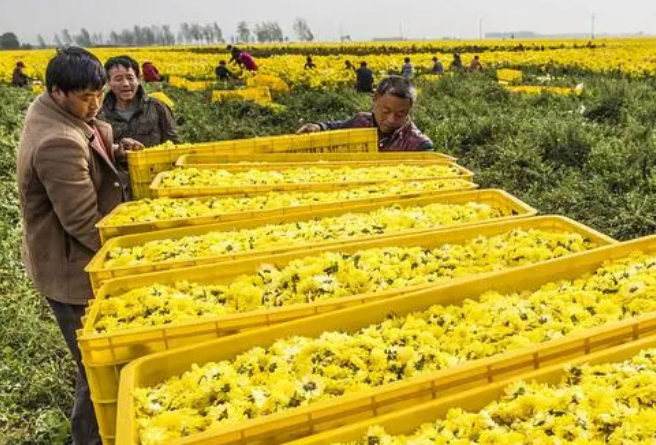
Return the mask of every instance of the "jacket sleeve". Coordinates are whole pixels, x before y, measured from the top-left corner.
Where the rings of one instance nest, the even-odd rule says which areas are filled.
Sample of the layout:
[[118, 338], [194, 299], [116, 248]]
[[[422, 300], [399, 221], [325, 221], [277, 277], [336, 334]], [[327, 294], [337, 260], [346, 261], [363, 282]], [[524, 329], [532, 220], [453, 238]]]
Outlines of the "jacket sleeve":
[[352, 117], [351, 119], [322, 122], [318, 123], [323, 131], [328, 130], [335, 130], [352, 128], [353, 123], [354, 119]]
[[175, 125], [173, 113], [167, 105], [161, 102], [157, 102], [156, 105], [158, 112], [159, 124], [162, 140], [161, 142], [163, 143], [170, 140], [174, 143], [179, 143], [179, 137]]
[[99, 233], [95, 225], [102, 217], [98, 209], [97, 194], [91, 178], [87, 156], [86, 147], [81, 147], [77, 142], [63, 138], [58, 138], [49, 141], [40, 147], [35, 154], [34, 167], [40, 179], [53, 206], [54, 210], [64, 229], [68, 234], [90, 250], [95, 252], [99, 250], [101, 246]]
[[434, 151], [434, 149], [433, 142], [429, 139], [426, 140], [419, 145], [418, 144], [417, 150], [420, 151]]

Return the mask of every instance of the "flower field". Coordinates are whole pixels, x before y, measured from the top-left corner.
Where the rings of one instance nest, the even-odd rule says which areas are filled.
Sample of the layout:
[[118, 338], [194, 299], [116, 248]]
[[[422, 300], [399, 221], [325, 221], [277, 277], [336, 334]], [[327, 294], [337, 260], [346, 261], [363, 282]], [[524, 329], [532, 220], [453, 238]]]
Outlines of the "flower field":
[[[432, 56], [439, 56], [448, 67], [453, 52], [459, 52], [466, 63], [476, 54], [480, 54], [484, 65], [491, 67], [518, 67], [536, 70], [546, 70], [556, 68], [573, 68], [581, 71], [600, 72], [620, 71], [632, 75], [642, 75], [650, 73], [656, 69], [655, 40], [651, 38], [630, 39], [596, 39], [590, 47], [585, 40], [529, 40], [430, 42], [415, 42], [328, 44], [255, 45], [243, 47], [259, 58], [260, 73], [275, 76], [292, 85], [304, 84], [313, 88], [332, 88], [353, 82], [353, 74], [344, 68], [344, 62], [348, 60], [355, 64], [361, 60], [366, 60], [373, 71], [379, 74], [398, 72], [405, 54], [411, 55], [415, 66], [430, 68]], [[200, 80], [214, 80], [214, 69], [220, 60], [226, 60], [230, 58], [224, 46], [216, 47], [193, 47], [129, 48], [93, 49], [102, 61], [116, 54], [127, 54], [139, 61], [148, 60], [152, 62], [168, 75]], [[53, 54], [52, 50], [4, 52], [0, 58], [0, 81], [9, 81], [16, 60], [23, 60], [27, 66], [27, 74], [43, 80], [47, 62]], [[312, 54], [317, 70], [303, 70], [306, 54]]]
[[[412, 57], [420, 96], [411, 116], [419, 128], [432, 139], [437, 150], [457, 158], [457, 164], [471, 170], [480, 189], [501, 188], [543, 213], [567, 216], [622, 241], [656, 232], [656, 38], [583, 40], [532, 40], [245, 45], [261, 67], [256, 77], [242, 72], [238, 87], [265, 90], [266, 101], [226, 92], [214, 82], [214, 66], [228, 55], [223, 47], [93, 48], [102, 60], [123, 53], [154, 62], [171, 80], [154, 88], [173, 102], [182, 144], [292, 134], [304, 123], [347, 118], [371, 108], [371, 97], [353, 91], [354, 75], [343, 63], [366, 60], [377, 78], [399, 71], [404, 56]], [[461, 305], [438, 305], [404, 316], [396, 315], [355, 332], [328, 331], [316, 338], [300, 336], [278, 339], [272, 346], [251, 349], [230, 360], [195, 366], [162, 384], [140, 388], [134, 397], [141, 445], [162, 444], [176, 438], [293, 409], [558, 338], [607, 323], [656, 312], [656, 260], [652, 253], [638, 253], [608, 262], [593, 273], [575, 279], [554, 281], [528, 293], [488, 292]], [[132, 328], [163, 327], [206, 318], [288, 307], [453, 280], [568, 256], [598, 247], [580, 234], [538, 229], [518, 229], [429, 248], [402, 246], [308, 254], [280, 266], [265, 257], [255, 272], [240, 275], [229, 283], [207, 284], [185, 280], [136, 287], [103, 298], [93, 329], [97, 335], [118, 334]], [[0, 51], [0, 296], [0, 397], [0, 444], [67, 444], [75, 372], [50, 310], [34, 289], [20, 260], [21, 226], [15, 183], [15, 160], [24, 114], [35, 93], [5, 85], [17, 60], [25, 62], [28, 75], [41, 80], [52, 50]], [[396, 437], [374, 426], [361, 444], [462, 443], [472, 436], [487, 444], [511, 443], [514, 439], [546, 444], [555, 436], [564, 443], [637, 443], [652, 435], [653, 412], [643, 389], [652, 384], [653, 353], [645, 353], [623, 364], [573, 369], [558, 387], [516, 382], [503, 398], [480, 412], [453, 411], [443, 421], [423, 426], [414, 436]], [[232, 170], [177, 168], [160, 176], [162, 188], [277, 186], [304, 183], [329, 184], [366, 179], [380, 182], [336, 189], [268, 191], [246, 196], [204, 196], [139, 200], [122, 206], [102, 222], [109, 227], [152, 229], [148, 224], [177, 227], [181, 220], [366, 200], [471, 188], [455, 166], [417, 163], [391, 166], [290, 168], [278, 171], [260, 165]], [[474, 201], [459, 204], [389, 205], [375, 210], [158, 240], [108, 250], [102, 260], [106, 269], [146, 266], [164, 271], [171, 262], [322, 243], [448, 227], [509, 216], [509, 209]], [[481, 73], [455, 72], [439, 77], [427, 74], [434, 55], [448, 65], [454, 52], [460, 53], [465, 64], [478, 54], [486, 70]], [[497, 82], [496, 68], [521, 69], [523, 77], [504, 85]], [[578, 408], [557, 416], [566, 400], [576, 398]], [[305, 55], [312, 55], [316, 70], [303, 70]]]

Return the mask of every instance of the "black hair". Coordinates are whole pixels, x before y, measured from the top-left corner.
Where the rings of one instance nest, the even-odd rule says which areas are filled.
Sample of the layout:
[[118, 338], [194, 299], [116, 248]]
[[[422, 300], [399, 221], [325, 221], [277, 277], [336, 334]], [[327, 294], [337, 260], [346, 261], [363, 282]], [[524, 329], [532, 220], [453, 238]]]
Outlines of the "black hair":
[[118, 66], [122, 66], [127, 70], [132, 68], [138, 78], [140, 74], [140, 68], [138, 62], [129, 56], [125, 55], [118, 56], [114, 57], [107, 60], [104, 66], [108, 77], [110, 69]]
[[362, 61], [360, 64], [361, 67], [365, 67], [367, 66], [367, 62], [366, 61]]
[[381, 96], [389, 94], [402, 99], [409, 99], [412, 103], [416, 102], [417, 95], [415, 87], [412, 84], [405, 76], [391, 75], [379, 82], [376, 92]]
[[106, 71], [98, 58], [88, 51], [80, 47], [72, 46], [69, 46], [58, 49], [57, 54], [50, 60], [46, 69], [46, 84], [48, 92], [51, 93], [55, 87], [67, 94], [73, 91], [79, 91], [89, 89], [96, 91], [102, 89], [107, 81]]
[[408, 57], [407, 57], [404, 59], [405, 63], [409, 63], [410, 62], [410, 58]]

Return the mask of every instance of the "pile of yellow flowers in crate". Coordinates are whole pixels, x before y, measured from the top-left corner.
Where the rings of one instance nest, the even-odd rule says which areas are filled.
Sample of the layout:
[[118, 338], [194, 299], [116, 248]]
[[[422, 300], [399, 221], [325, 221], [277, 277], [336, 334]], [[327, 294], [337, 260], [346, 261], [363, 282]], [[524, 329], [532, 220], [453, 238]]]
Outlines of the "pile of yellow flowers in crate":
[[469, 222], [482, 221], [505, 216], [506, 209], [495, 208], [485, 203], [470, 202], [462, 205], [441, 204], [437, 203], [410, 207], [393, 206], [362, 213], [348, 213], [338, 216], [279, 224], [273, 224], [251, 229], [245, 229], [238, 231], [212, 232], [202, 235], [184, 237], [176, 240], [168, 239], [152, 241], [133, 247], [119, 247], [109, 250], [104, 260], [104, 267], [109, 268], [158, 263], [177, 260], [264, 249], [280, 246], [289, 246], [320, 242], [328, 240], [347, 240], [351, 238], [400, 232], [412, 229], [427, 229]]
[[651, 389], [656, 383], [656, 349], [643, 349], [629, 360], [592, 365], [567, 366], [559, 383], [555, 384], [521, 381], [508, 385], [500, 398], [490, 403], [478, 412], [468, 412], [459, 408], [451, 408], [442, 419], [419, 426], [413, 433], [405, 435], [388, 434], [382, 426], [372, 426], [361, 440], [348, 442], [348, 445], [388, 444], [393, 445], [428, 444], [446, 445], [450, 444], [475, 443], [483, 445], [516, 444], [552, 444], [556, 443], [587, 444], [646, 444], [652, 442], [655, 431], [656, 409]]
[[264, 263], [255, 274], [241, 276], [229, 284], [206, 285], [183, 281], [168, 285], [156, 284], [135, 289], [124, 294], [109, 297], [100, 302], [99, 316], [93, 325], [96, 333], [142, 326], [158, 325], [196, 319], [205, 316], [214, 316], [346, 297], [353, 295], [441, 282], [449, 279], [533, 263], [593, 248], [595, 245], [580, 234], [551, 232], [545, 230], [531, 229], [527, 230], [515, 230], [491, 237], [478, 237], [463, 244], [443, 245], [438, 248], [406, 247], [375, 248], [352, 253], [330, 252], [293, 261], [283, 268]]
[[168, 220], [174, 219], [216, 215], [254, 210], [274, 209], [326, 203], [345, 202], [384, 196], [393, 196], [442, 191], [454, 191], [471, 188], [473, 183], [459, 179], [446, 179], [442, 180], [376, 183], [358, 187], [325, 192], [300, 191], [296, 192], [272, 192], [246, 197], [223, 196], [215, 197], [165, 198], [145, 199], [127, 203], [114, 211], [102, 222], [105, 226]]
[[187, 372], [153, 387], [141, 388], [134, 393], [134, 400], [141, 444], [156, 444], [211, 429], [361, 391], [514, 349], [559, 338], [575, 332], [656, 310], [656, 256], [637, 253], [626, 258], [609, 262], [592, 273], [577, 279], [552, 282], [526, 293], [501, 294], [493, 291], [482, 295], [478, 301], [467, 301], [457, 306], [433, 306], [424, 311], [402, 316], [393, 316], [381, 323], [368, 326], [356, 332], [326, 332], [317, 338], [295, 337], [280, 339], [267, 348], [256, 347], [230, 360], [191, 367]]
[[286, 183], [296, 184], [376, 181], [389, 181], [409, 179], [422, 179], [448, 177], [457, 177], [463, 175], [462, 169], [452, 165], [439, 164], [426, 166], [420, 165], [407, 165], [403, 164], [384, 166], [375, 166], [359, 168], [347, 166], [336, 168], [324, 168], [319, 164], [314, 166], [282, 170], [262, 170], [255, 167], [245, 171], [213, 170], [192, 168], [178, 169], [162, 173], [160, 181], [160, 187], [213, 186], [238, 187], [252, 185], [266, 185]]

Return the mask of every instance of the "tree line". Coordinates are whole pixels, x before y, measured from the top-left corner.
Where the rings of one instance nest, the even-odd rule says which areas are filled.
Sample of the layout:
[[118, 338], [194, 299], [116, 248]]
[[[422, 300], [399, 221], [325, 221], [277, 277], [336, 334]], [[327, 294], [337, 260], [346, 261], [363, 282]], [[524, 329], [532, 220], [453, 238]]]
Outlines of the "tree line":
[[[108, 33], [94, 32], [82, 27], [77, 33], [66, 29], [54, 34], [52, 40], [47, 40], [41, 33], [37, 37], [37, 47], [43, 48], [73, 44], [85, 47], [110, 46], [170, 46], [180, 44], [219, 44], [228, 42], [235, 43], [253, 43], [288, 42], [289, 38], [276, 21], [266, 21], [249, 25], [246, 21], [242, 21], [237, 24], [236, 34], [226, 39], [222, 30], [216, 22], [205, 24], [183, 22], [175, 33], [169, 25], [135, 26], [118, 31], [114, 29]], [[314, 40], [314, 36], [307, 21], [299, 17], [292, 23], [293, 35], [298, 41], [309, 42]], [[0, 35], [0, 49], [32, 48], [34, 45], [22, 43], [14, 32], [6, 32]]]

